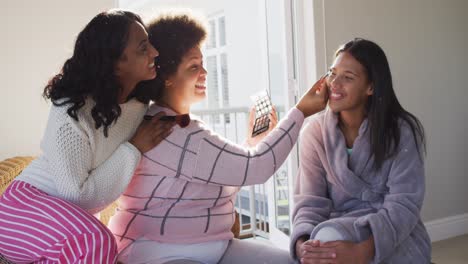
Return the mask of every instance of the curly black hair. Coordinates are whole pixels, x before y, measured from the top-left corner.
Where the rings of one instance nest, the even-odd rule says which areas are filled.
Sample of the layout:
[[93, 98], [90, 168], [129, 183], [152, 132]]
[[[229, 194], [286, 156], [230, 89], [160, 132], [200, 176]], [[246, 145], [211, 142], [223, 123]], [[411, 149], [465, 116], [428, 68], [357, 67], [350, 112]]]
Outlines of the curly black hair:
[[189, 13], [179, 12], [165, 12], [152, 20], [147, 25], [150, 43], [159, 51], [159, 56], [155, 58], [155, 63], [158, 67], [158, 74], [156, 78], [152, 80], [142, 82], [142, 86], [151, 91], [151, 99], [155, 101], [161, 98], [163, 90], [165, 85], [165, 81], [172, 75], [176, 73], [184, 55], [191, 49], [202, 44], [206, 38], [207, 32], [204, 21]]
[[[115, 74], [115, 66], [123, 53], [128, 41], [130, 27], [134, 21], [144, 25], [141, 19], [138, 15], [128, 11], [114, 9], [96, 15], [78, 35], [75, 44], [73, 56], [64, 63], [60, 73], [51, 78], [43, 92], [44, 98], [51, 100], [54, 105], [59, 106], [71, 104], [67, 111], [68, 115], [78, 121], [77, 112], [84, 105], [87, 97], [91, 98], [96, 102], [91, 112], [97, 129], [103, 126], [104, 136], [108, 136], [108, 127], [120, 117], [121, 111], [118, 100], [122, 88]], [[135, 97], [143, 103], [149, 103], [149, 96], [144, 93], [145, 89], [138, 87], [130, 94], [128, 99]]]

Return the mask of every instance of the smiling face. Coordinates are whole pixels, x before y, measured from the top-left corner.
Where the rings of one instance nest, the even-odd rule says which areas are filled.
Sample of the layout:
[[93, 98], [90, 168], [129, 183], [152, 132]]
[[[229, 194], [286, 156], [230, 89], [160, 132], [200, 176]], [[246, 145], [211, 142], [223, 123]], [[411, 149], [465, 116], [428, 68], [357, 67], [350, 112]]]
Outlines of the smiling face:
[[373, 92], [372, 86], [368, 79], [365, 69], [353, 56], [346, 52], [341, 52], [336, 58], [333, 64], [330, 68], [329, 74], [327, 78], [327, 85], [329, 88], [329, 106], [334, 113], [346, 111], [350, 112], [357, 111], [365, 111], [368, 98]]
[[145, 80], [150, 80], [156, 77], [156, 71], [154, 63], [154, 58], [159, 55], [158, 51], [149, 43], [148, 35], [144, 27], [139, 22], [135, 22], [130, 25], [127, 44], [116, 66], [116, 73], [123, 89], [121, 97], [125, 99], [133, 90], [138, 83]]
[[180, 114], [189, 113], [191, 105], [200, 101], [206, 97], [206, 80], [207, 72], [203, 66], [203, 56], [199, 47], [197, 46], [190, 49], [182, 58], [181, 62], [177, 68], [177, 71], [166, 80], [163, 98], [163, 102], [169, 105]]

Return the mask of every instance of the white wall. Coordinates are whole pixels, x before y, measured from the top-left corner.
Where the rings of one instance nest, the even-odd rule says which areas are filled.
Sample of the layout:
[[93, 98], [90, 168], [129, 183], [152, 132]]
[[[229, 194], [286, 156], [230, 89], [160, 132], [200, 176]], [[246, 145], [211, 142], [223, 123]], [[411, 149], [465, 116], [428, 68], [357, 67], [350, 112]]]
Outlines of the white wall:
[[41, 96], [42, 90], [50, 77], [59, 71], [64, 62], [71, 54], [76, 36], [95, 14], [114, 7], [114, 0], [107, 0], [95, 1], [91, 0], [73, 1], [49, 0], [36, 1], [17, 0], [13, 1], [1, 1], [2, 13], [0, 17], [0, 24], [2, 39], [0, 43], [0, 79], [2, 83], [0, 87], [2, 100], [0, 107], [1, 118], [0, 125], [0, 160], [17, 155], [39, 155], [39, 145], [46, 123], [49, 105]]
[[324, 73], [327, 65], [332, 63], [334, 52], [339, 45], [355, 37], [364, 37], [375, 41], [384, 49], [390, 62], [396, 94], [404, 107], [421, 119], [427, 133], [426, 188], [425, 204], [422, 211], [423, 221], [428, 221], [468, 213], [468, 158], [467, 154], [468, 144], [465, 134], [468, 129], [468, 110], [466, 102], [468, 98], [468, 89], [466, 79], [468, 72], [466, 64], [468, 60], [468, 0], [398, 0], [386, 1], [364, 0], [316, 0], [313, 5], [315, 17], [314, 21], [315, 27], [309, 29], [309, 34], [315, 34], [317, 56], [312, 58], [318, 62], [318, 69], [314, 69], [317, 74]]

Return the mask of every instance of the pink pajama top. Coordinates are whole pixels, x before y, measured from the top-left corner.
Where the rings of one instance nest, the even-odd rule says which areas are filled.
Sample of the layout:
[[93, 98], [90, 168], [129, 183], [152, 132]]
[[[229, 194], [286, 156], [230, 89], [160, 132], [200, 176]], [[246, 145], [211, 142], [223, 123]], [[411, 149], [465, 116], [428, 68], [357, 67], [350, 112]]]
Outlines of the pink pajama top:
[[[199, 119], [192, 119], [188, 127], [182, 128], [176, 125], [172, 134], [157, 146], [143, 155], [139, 165], [131, 182], [119, 201], [119, 208], [111, 220], [109, 226], [117, 238], [120, 251], [137, 239], [147, 239], [167, 243], [198, 243], [219, 240], [227, 240], [234, 237], [230, 230], [235, 220], [234, 211], [235, 197], [241, 186], [265, 183], [284, 162], [296, 141], [304, 119], [303, 112], [293, 107], [271, 132], [254, 148], [248, 148], [230, 141], [215, 133]], [[163, 110], [169, 115], [176, 114], [169, 109], [154, 105], [147, 111], [151, 116]]]

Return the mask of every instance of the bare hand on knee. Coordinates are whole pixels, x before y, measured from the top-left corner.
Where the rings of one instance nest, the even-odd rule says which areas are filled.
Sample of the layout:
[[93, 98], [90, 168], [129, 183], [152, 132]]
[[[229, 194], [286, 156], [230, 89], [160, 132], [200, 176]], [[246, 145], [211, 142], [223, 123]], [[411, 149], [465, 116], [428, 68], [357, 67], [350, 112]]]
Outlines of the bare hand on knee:
[[299, 260], [301, 264], [323, 264], [327, 263], [332, 264], [336, 263], [336, 253], [334, 247], [321, 247], [320, 241], [316, 240], [309, 240], [305, 241], [304, 239], [296, 241], [296, 252]]
[[374, 251], [373, 238], [371, 237], [363, 242], [357, 243], [346, 241], [336, 241], [324, 243], [320, 245], [320, 249], [333, 249], [336, 253], [336, 262], [332, 263], [343, 264], [366, 264], [370, 263], [374, 255]]

